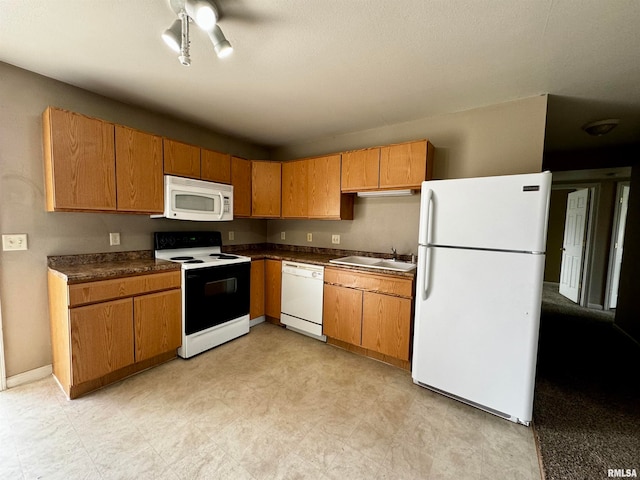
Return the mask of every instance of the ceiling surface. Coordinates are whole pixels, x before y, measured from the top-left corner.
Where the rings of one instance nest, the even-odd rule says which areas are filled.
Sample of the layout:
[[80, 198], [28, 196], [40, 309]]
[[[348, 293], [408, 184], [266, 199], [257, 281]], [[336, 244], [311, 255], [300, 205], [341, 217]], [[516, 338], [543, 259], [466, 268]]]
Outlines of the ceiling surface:
[[[177, 17], [166, 0], [0, 0], [0, 61], [14, 65], [122, 101], [180, 118], [266, 146], [286, 145], [549, 93], [546, 149], [557, 150], [636, 142], [640, 139], [640, 2], [631, 0], [215, 0], [222, 15], [218, 23], [235, 49], [230, 58], [218, 59], [206, 34], [191, 26], [191, 67], [183, 67], [159, 36]], [[612, 117], [621, 119], [619, 127], [605, 137], [590, 137], [579, 129], [586, 122]]]

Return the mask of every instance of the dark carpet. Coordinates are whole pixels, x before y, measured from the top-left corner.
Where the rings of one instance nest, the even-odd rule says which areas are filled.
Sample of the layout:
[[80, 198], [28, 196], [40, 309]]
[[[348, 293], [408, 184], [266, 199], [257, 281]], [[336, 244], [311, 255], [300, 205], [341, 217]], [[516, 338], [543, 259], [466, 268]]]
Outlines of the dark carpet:
[[640, 479], [640, 347], [613, 326], [613, 313], [580, 308], [557, 293], [557, 284], [545, 284], [541, 323], [534, 410], [534, 425], [546, 480], [598, 479], [625, 478], [620, 476], [635, 473]]

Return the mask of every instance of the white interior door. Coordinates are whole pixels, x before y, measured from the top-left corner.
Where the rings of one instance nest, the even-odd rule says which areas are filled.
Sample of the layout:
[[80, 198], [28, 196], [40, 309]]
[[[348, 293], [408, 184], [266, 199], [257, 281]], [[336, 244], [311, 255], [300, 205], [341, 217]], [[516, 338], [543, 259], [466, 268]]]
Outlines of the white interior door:
[[630, 187], [629, 185], [623, 185], [620, 197], [619, 214], [618, 222], [614, 246], [614, 256], [613, 263], [612, 282], [609, 306], [612, 309], [616, 308], [619, 284], [619, 279], [622, 259], [624, 236]]
[[579, 298], [581, 283], [581, 277], [584, 258], [585, 244], [585, 237], [588, 209], [589, 193], [589, 189], [581, 189], [568, 194], [565, 222], [560, 279], [559, 293], [576, 303], [579, 303]]

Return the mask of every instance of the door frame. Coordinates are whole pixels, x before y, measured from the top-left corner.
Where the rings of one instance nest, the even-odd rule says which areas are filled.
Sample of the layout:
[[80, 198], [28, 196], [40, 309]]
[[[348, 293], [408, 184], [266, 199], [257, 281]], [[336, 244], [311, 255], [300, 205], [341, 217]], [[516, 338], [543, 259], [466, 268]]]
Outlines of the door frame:
[[613, 277], [615, 257], [616, 252], [615, 245], [617, 239], [617, 235], [620, 222], [621, 210], [621, 204], [620, 200], [624, 186], [628, 186], [630, 189], [630, 181], [628, 180], [622, 181], [616, 183], [616, 195], [614, 217], [612, 228], [610, 249], [609, 256], [607, 278], [606, 282], [604, 304], [603, 306], [604, 310], [610, 310], [611, 291], [613, 283]]
[[0, 391], [6, 390], [7, 387], [6, 380], [5, 357], [4, 354], [4, 344], [2, 318], [2, 314], [1, 303], [0, 306]]
[[596, 215], [600, 199], [600, 183], [588, 182], [590, 183], [568, 183], [552, 184], [552, 190], [570, 190], [589, 189], [589, 199], [587, 221], [586, 220], [585, 246], [582, 272], [580, 280], [581, 284], [578, 301], [578, 305], [588, 307], [588, 293], [590, 285], [595, 232], [593, 226], [597, 220]]

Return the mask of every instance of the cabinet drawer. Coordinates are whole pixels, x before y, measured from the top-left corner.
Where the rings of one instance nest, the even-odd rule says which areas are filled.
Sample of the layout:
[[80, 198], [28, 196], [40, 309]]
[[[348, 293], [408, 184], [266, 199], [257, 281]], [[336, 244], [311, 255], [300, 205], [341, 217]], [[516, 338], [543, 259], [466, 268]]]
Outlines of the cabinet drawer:
[[394, 277], [358, 272], [347, 270], [329, 268], [325, 268], [324, 279], [325, 283], [340, 285], [352, 288], [410, 298], [412, 297], [412, 280], [407, 278]]
[[181, 287], [181, 275], [180, 271], [174, 271], [155, 274], [150, 274], [107, 280], [70, 285], [69, 288], [69, 306], [74, 306], [99, 302], [119, 298], [138, 295], [138, 294], [177, 288]]

